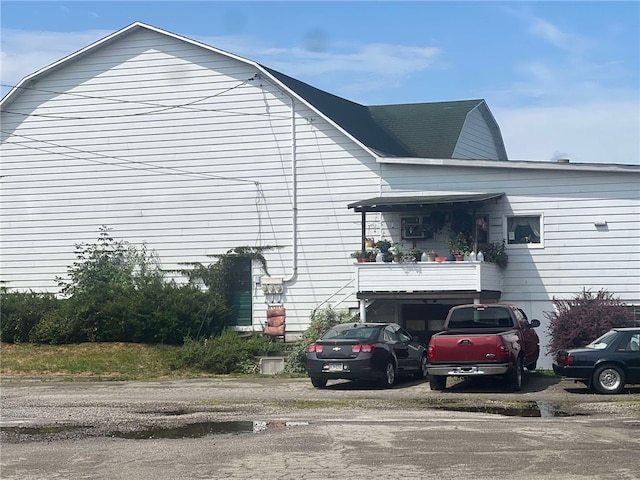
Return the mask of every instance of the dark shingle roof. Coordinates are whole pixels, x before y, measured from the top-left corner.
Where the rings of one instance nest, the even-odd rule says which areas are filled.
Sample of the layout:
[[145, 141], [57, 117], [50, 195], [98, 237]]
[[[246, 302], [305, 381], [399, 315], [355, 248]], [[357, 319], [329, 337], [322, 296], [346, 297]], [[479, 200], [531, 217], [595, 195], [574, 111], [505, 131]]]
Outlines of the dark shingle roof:
[[412, 156], [409, 151], [405, 149], [373, 119], [367, 107], [331, 94], [264, 66], [262, 67], [284, 84], [299, 95], [349, 133], [365, 145], [375, 150], [396, 156]]
[[369, 108], [375, 121], [396, 138], [399, 143], [411, 152], [412, 156], [430, 158], [452, 158], [453, 153], [468, 113], [482, 103], [482, 99], [461, 101], [373, 106]]
[[263, 68], [288, 87], [299, 95], [366, 146], [388, 156], [434, 158], [451, 158], [466, 117], [469, 112], [484, 101], [478, 100], [391, 105], [365, 106], [331, 94], [274, 70], [263, 66]]

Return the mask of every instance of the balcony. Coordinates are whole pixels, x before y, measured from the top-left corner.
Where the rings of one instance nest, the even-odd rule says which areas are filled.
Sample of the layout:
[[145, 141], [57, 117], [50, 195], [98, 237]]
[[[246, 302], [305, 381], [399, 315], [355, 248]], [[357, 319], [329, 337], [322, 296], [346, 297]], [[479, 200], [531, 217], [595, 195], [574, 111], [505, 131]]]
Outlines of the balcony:
[[500, 269], [491, 262], [434, 262], [400, 263], [368, 262], [354, 264], [356, 273], [355, 286], [358, 298], [455, 298], [460, 297], [485, 301], [498, 301], [502, 288], [502, 275]]

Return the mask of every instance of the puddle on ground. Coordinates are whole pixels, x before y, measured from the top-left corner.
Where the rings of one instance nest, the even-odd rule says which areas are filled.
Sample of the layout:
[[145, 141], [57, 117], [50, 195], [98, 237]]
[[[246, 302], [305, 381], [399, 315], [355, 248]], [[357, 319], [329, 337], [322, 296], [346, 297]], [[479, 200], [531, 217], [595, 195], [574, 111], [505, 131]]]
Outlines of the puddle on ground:
[[157, 428], [131, 432], [111, 432], [110, 436], [117, 438], [130, 439], [172, 439], [199, 438], [210, 435], [224, 434], [256, 433], [274, 428], [283, 428], [308, 425], [308, 422], [260, 421], [225, 421], [223, 422], [204, 422], [191, 424], [170, 428]]
[[60, 426], [32, 427], [13, 426], [5, 427], [1, 427], [0, 431], [9, 434], [36, 435], [53, 435], [78, 430], [78, 431], [84, 428], [90, 428], [76, 425], [64, 425]]
[[483, 413], [496, 414], [507, 416], [530, 417], [565, 417], [585, 415], [584, 413], [571, 412], [564, 410], [558, 406], [545, 402], [530, 402], [516, 406], [505, 405], [507, 406], [494, 405], [474, 406], [446, 406], [437, 407], [437, 409], [461, 412]]

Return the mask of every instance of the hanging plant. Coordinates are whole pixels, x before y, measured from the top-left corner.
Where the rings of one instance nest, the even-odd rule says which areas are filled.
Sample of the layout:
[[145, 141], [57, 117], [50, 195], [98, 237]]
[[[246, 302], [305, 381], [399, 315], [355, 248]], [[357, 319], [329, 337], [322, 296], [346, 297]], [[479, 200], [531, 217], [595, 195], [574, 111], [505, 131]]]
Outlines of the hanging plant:
[[504, 239], [500, 242], [492, 242], [487, 245], [484, 250], [484, 261], [496, 264], [500, 269], [505, 269], [508, 264], [508, 256], [506, 252], [506, 243]]

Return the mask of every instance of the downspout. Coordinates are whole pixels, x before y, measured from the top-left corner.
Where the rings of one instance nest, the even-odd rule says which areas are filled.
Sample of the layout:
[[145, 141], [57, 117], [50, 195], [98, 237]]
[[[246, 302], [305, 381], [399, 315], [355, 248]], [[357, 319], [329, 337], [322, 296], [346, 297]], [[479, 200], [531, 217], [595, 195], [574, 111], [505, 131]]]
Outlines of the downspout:
[[[361, 215], [361, 251], [364, 255], [365, 249], [366, 222], [366, 209], [363, 208]], [[359, 304], [360, 322], [366, 322], [366, 307], [367, 299], [360, 299]], [[356, 282], [356, 285], [360, 283]], [[355, 290], [358, 290], [357, 286]]]
[[291, 158], [292, 208], [292, 270], [291, 275], [283, 280], [284, 283], [288, 283], [294, 280], [297, 276], [298, 269], [297, 234], [297, 218], [298, 214], [297, 197], [297, 157], [296, 152], [295, 101], [293, 97], [288, 94], [291, 104]]

